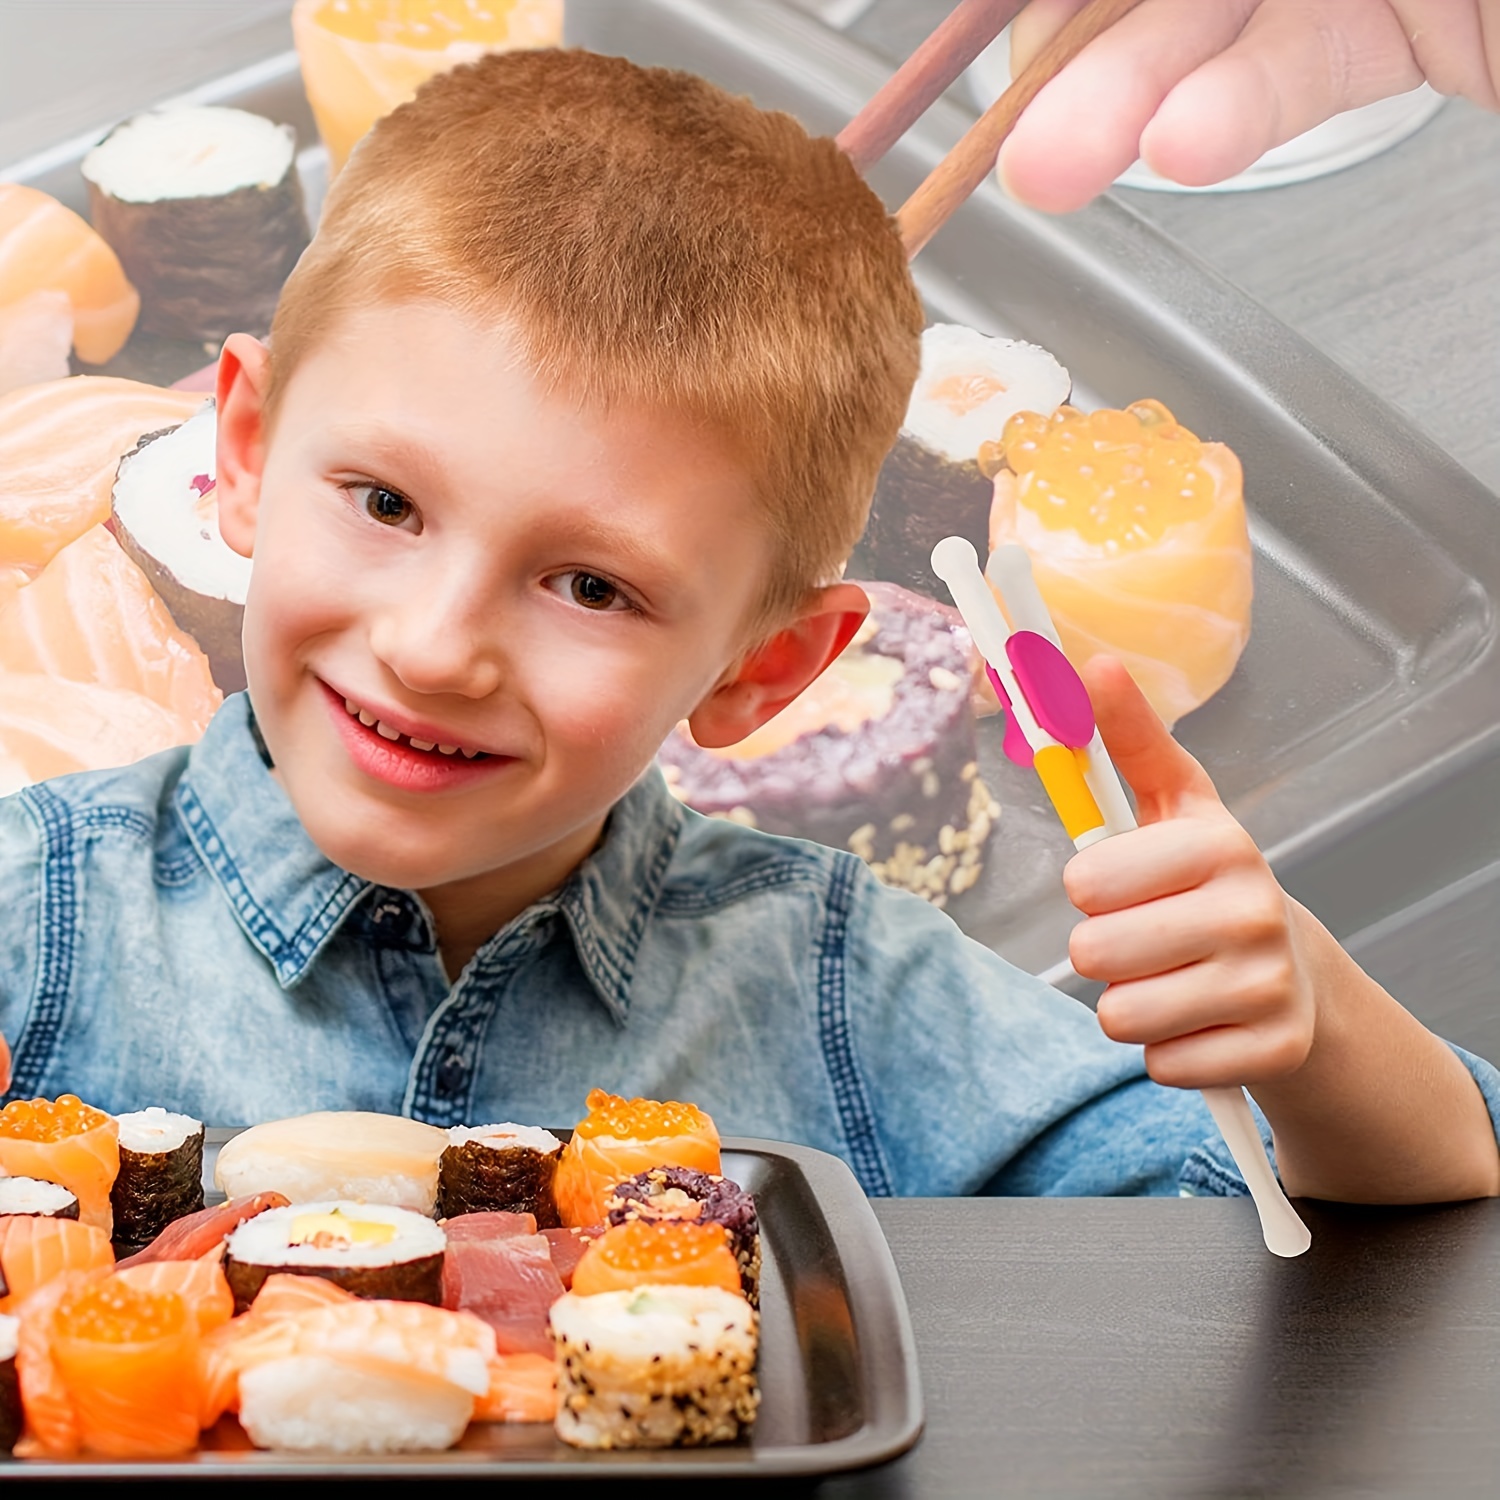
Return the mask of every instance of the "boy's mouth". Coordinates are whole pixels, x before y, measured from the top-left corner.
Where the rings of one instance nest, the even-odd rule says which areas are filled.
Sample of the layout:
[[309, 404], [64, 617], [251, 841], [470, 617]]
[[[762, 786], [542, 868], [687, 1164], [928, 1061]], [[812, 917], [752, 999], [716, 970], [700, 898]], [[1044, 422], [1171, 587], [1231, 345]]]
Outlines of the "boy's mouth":
[[345, 711], [366, 727], [374, 729], [382, 738], [420, 752], [446, 757], [461, 757], [471, 760], [482, 760], [490, 758], [489, 752], [471, 749], [456, 744], [440, 743], [411, 736], [401, 732], [361, 707], [353, 700], [346, 697], [343, 701]]

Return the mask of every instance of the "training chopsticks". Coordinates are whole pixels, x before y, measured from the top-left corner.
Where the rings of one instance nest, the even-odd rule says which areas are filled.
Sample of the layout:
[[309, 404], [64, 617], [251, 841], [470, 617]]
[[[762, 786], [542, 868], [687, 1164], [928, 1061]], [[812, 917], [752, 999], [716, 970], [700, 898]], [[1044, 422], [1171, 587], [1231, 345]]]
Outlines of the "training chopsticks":
[[[1022, 112], [1043, 87], [1096, 37], [1133, 8], [1140, 0], [1092, 0], [1066, 23], [903, 204], [896, 216], [908, 258], [914, 257], [995, 166], [1001, 145]], [[958, 5], [836, 138], [861, 172], [876, 163], [1023, 7], [1024, 0], [961, 0]]]

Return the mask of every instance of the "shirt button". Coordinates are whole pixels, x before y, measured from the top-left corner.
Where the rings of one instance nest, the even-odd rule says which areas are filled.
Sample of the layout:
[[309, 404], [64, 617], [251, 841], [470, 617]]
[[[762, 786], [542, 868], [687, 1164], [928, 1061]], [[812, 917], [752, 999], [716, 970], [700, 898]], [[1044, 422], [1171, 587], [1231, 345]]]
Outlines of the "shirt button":
[[458, 1093], [465, 1085], [468, 1071], [461, 1054], [455, 1051], [450, 1051], [439, 1066], [436, 1075], [436, 1087], [438, 1092], [445, 1097], [450, 1097]]

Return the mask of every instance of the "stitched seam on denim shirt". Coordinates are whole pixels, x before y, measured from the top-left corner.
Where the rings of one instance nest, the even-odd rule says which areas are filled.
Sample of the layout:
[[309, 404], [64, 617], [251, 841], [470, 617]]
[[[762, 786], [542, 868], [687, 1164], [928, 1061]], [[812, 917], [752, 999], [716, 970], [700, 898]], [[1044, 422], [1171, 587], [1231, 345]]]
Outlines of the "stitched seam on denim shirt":
[[74, 817], [75, 824], [88, 829], [118, 829], [137, 834], [144, 841], [148, 842], [153, 838], [155, 830], [153, 822], [138, 810], [116, 806], [101, 806], [81, 809]]
[[70, 988], [76, 949], [78, 901], [72, 814], [66, 803], [43, 785], [35, 785], [21, 791], [22, 802], [31, 807], [42, 829], [44, 854], [43, 898], [39, 915], [38, 950], [41, 956], [37, 981], [25, 1026], [16, 1041], [16, 1065], [6, 1098], [23, 1098], [38, 1093], [60, 1032], [66, 997]]
[[827, 869], [800, 863], [796, 865], [784, 865], [733, 880], [705, 892], [691, 891], [684, 889], [664, 892], [657, 905], [657, 911], [666, 916], [701, 916], [767, 890], [803, 884], [812, 889], [823, 889]]
[[1197, 1147], [1189, 1154], [1179, 1175], [1179, 1184], [1202, 1189], [1216, 1196], [1247, 1196], [1248, 1190], [1239, 1178], [1217, 1162], [1205, 1148]]
[[864, 867], [853, 854], [835, 860], [827, 893], [826, 919], [818, 956], [818, 993], [820, 1041], [850, 1153], [850, 1163], [864, 1191], [871, 1196], [891, 1196], [892, 1190], [888, 1168], [877, 1136], [872, 1105], [855, 1056], [847, 1002], [845, 955], [855, 876]]

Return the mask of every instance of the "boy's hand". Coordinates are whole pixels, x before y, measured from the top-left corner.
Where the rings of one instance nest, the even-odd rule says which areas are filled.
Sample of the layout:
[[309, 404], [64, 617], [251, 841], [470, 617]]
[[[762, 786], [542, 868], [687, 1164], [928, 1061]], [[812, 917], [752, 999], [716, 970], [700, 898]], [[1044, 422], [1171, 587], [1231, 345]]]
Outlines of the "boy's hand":
[[1070, 958], [1079, 975], [1108, 983], [1097, 1009], [1103, 1031], [1117, 1041], [1144, 1044], [1147, 1069], [1159, 1083], [1193, 1088], [1269, 1081], [1292, 1073], [1304, 1063], [1312, 1047], [1316, 1015], [1312, 984], [1299, 948], [1299, 908], [1285, 895], [1254, 843], [1224, 807], [1205, 771], [1173, 739], [1119, 661], [1097, 658], [1083, 672], [1110, 755], [1136, 796], [1140, 829], [1092, 845], [1069, 861], [1064, 876], [1068, 896], [1088, 918], [1071, 933]]
[[[1270, 150], [1342, 111], [1414, 89], [1426, 79], [1441, 93], [1462, 95], [1495, 110], [1500, 82], [1500, 0], [1144, 0], [1064, 68], [1023, 113], [1000, 154], [1000, 175], [1013, 195], [1037, 208], [1063, 213], [1083, 206], [1140, 156], [1159, 174], [1186, 185], [1209, 185], [1234, 176]], [[1012, 30], [1012, 67], [1017, 73], [1085, 0], [1030, 0]]]

